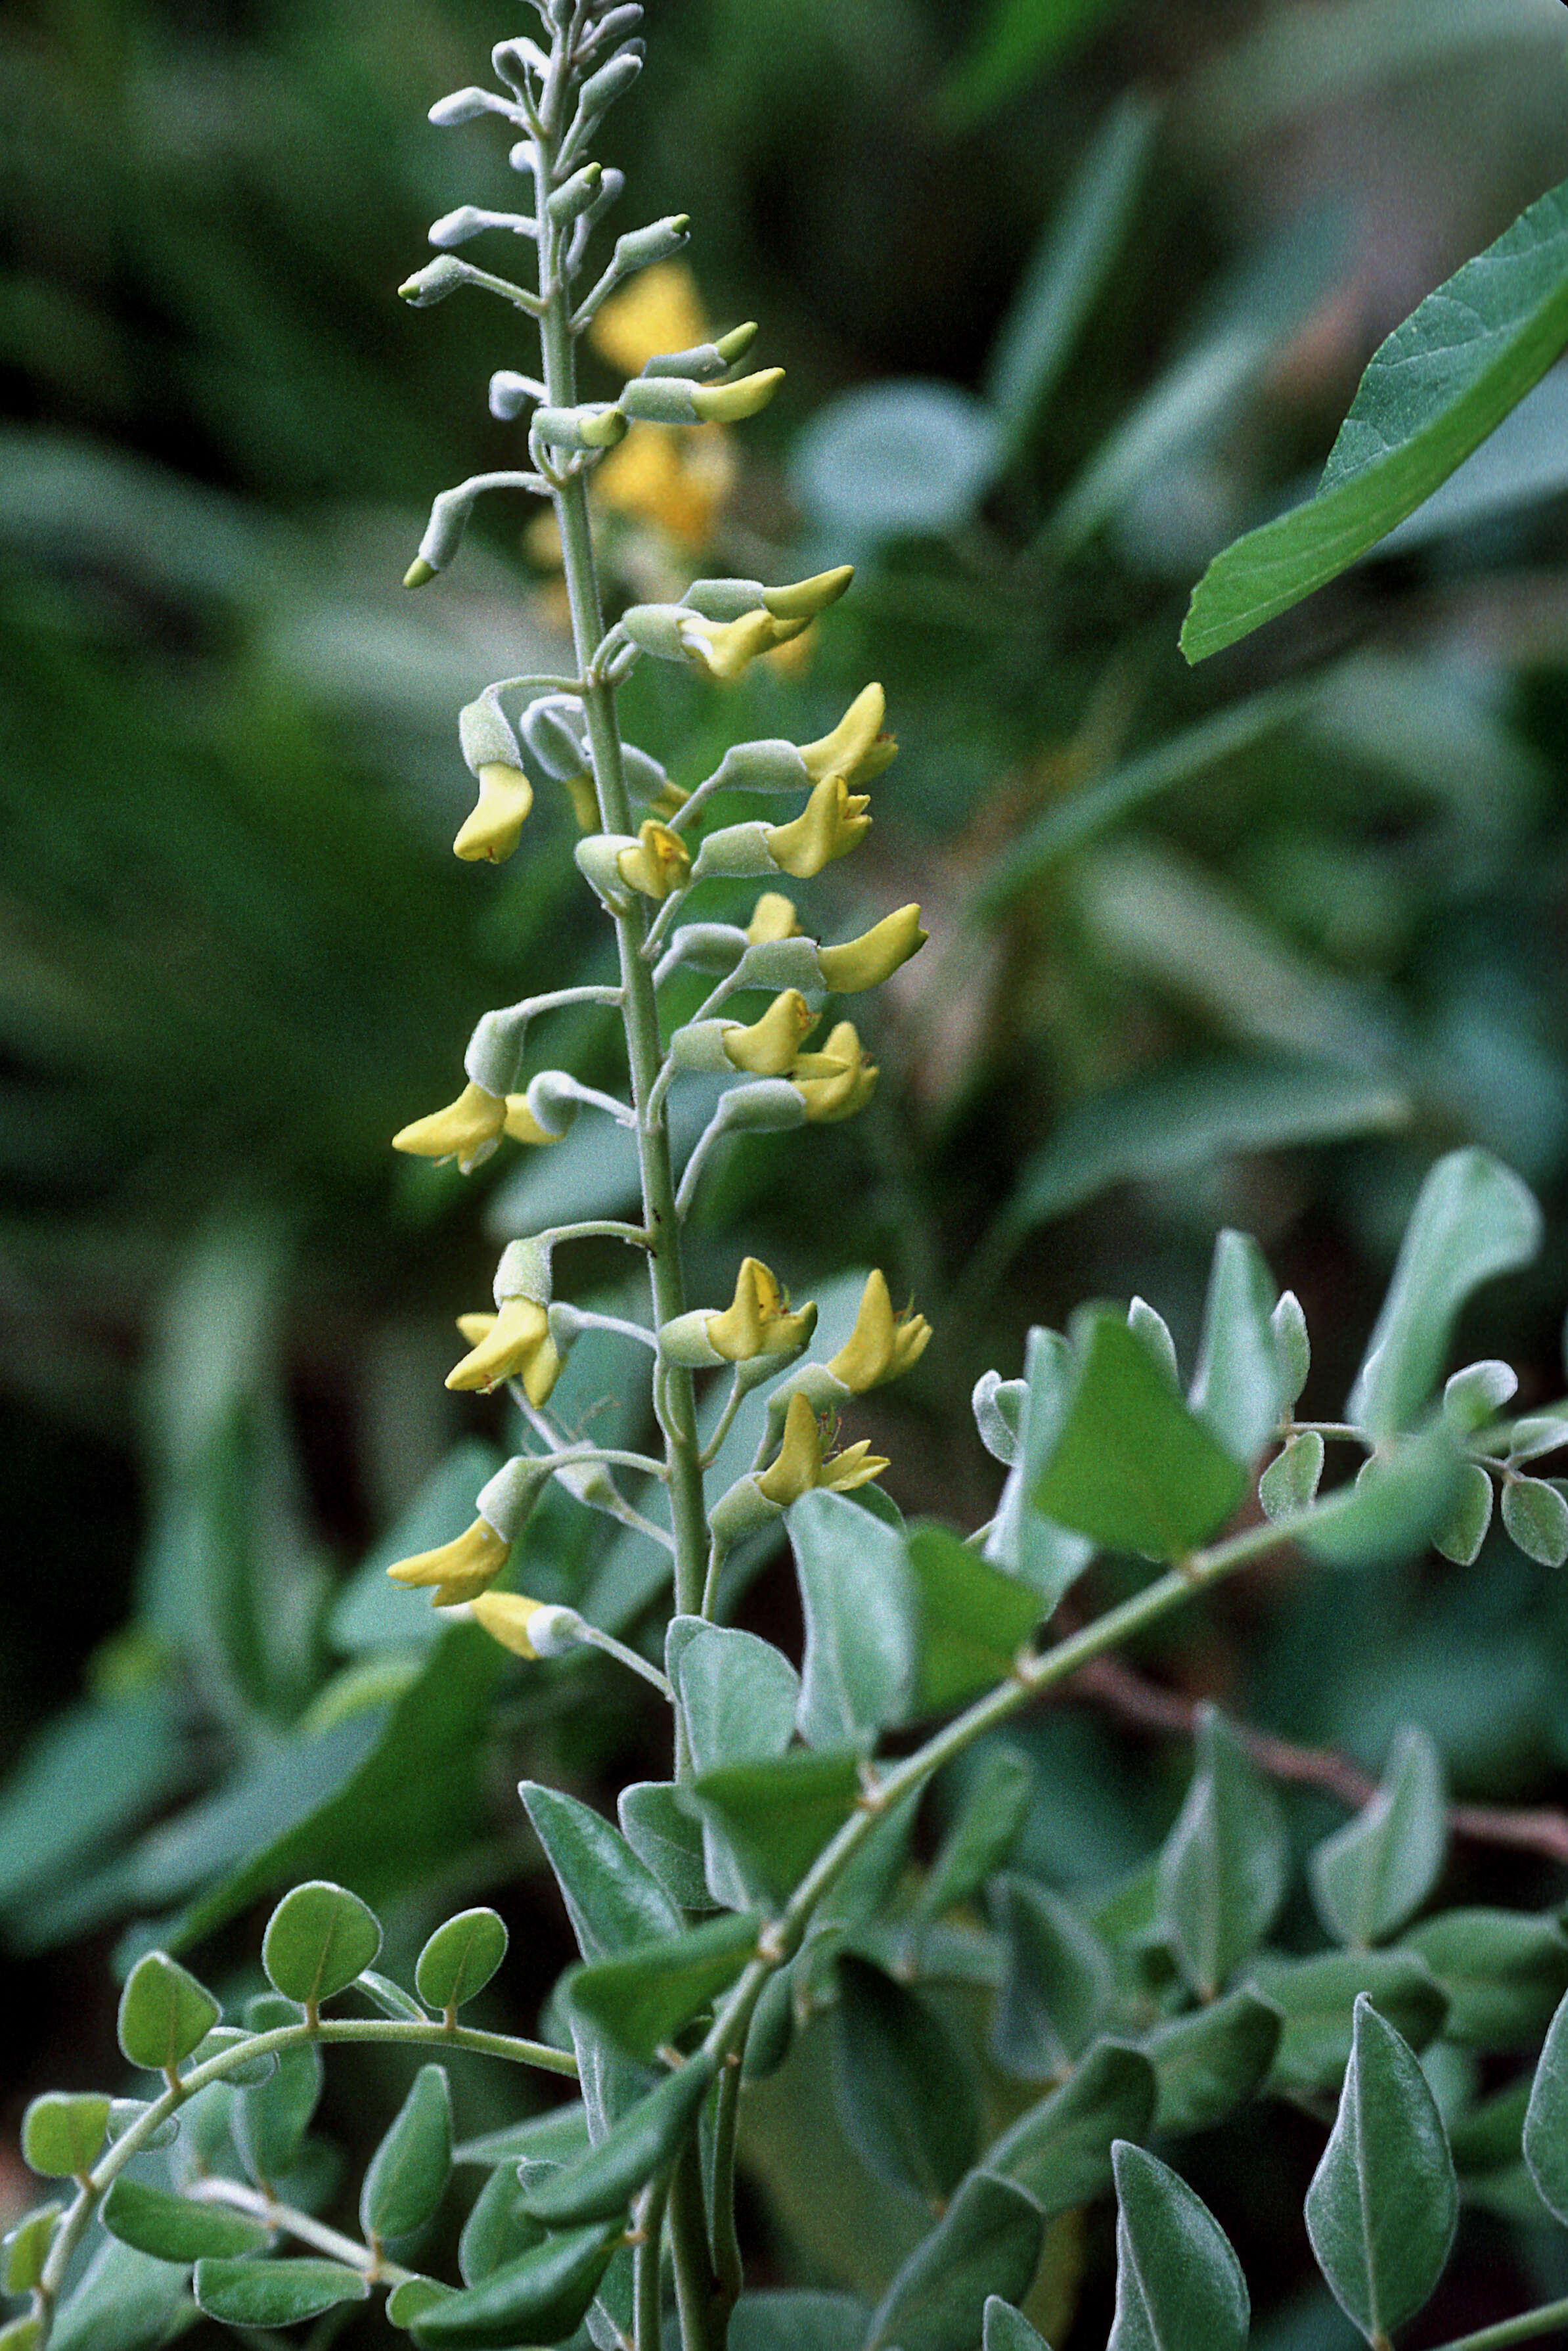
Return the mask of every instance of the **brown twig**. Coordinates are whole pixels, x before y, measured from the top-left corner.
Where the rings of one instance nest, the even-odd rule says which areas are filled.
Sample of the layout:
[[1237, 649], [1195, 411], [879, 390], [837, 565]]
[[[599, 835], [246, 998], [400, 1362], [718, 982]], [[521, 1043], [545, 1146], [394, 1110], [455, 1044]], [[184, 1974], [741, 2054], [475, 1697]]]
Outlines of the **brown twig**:
[[[1089, 1662], [1063, 1687], [1062, 1696], [1093, 1702], [1129, 1725], [1188, 1740], [1194, 1735], [1200, 1702], [1149, 1681], [1113, 1656]], [[1359, 1809], [1375, 1792], [1378, 1782], [1333, 1750], [1303, 1747], [1233, 1719], [1230, 1728], [1254, 1761], [1270, 1777], [1320, 1788], [1350, 1809]], [[1479, 1843], [1510, 1845], [1568, 1865], [1568, 1814], [1552, 1809], [1453, 1804], [1448, 1810], [1451, 1834]]]

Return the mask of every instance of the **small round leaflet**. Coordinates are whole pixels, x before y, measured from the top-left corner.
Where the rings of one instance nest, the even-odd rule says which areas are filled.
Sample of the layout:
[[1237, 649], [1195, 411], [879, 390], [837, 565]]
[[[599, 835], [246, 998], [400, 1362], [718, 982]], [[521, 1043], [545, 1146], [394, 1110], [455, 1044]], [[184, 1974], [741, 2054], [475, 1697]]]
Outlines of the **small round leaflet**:
[[152, 2071], [169, 2071], [196, 2049], [221, 2017], [221, 2005], [193, 1975], [166, 1954], [156, 1950], [147, 1953], [131, 1970], [124, 1985], [118, 2013], [118, 2033], [121, 2049], [130, 2064]]
[[454, 1916], [436, 1929], [423, 1948], [416, 1964], [415, 1981], [420, 1997], [432, 2008], [442, 2011], [455, 2010], [475, 1997], [494, 1976], [506, 1956], [509, 1938], [500, 1917], [489, 1908], [476, 1907]]
[[309, 2009], [347, 1988], [379, 1955], [382, 1938], [380, 1925], [368, 1907], [349, 1890], [327, 1881], [310, 1881], [293, 1889], [274, 1912], [265, 1933], [262, 1958], [267, 1978], [280, 1994]]

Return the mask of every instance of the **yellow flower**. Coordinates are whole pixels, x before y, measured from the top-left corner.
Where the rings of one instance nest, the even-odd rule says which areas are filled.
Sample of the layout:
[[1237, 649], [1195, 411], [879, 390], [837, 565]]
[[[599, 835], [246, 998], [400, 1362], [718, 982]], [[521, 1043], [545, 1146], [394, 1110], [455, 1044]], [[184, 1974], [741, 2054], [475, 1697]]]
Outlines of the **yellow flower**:
[[769, 402], [784, 375], [783, 368], [774, 367], [719, 384], [699, 384], [694, 388], [689, 398], [699, 422], [725, 424], [749, 419]]
[[894, 1312], [885, 1277], [876, 1270], [867, 1279], [853, 1330], [848, 1342], [828, 1363], [826, 1369], [852, 1393], [862, 1393], [885, 1380], [900, 1375], [918, 1361], [931, 1337], [931, 1327], [924, 1317], [907, 1311]]
[[718, 426], [697, 433], [676, 434], [654, 423], [636, 423], [621, 444], [607, 455], [591, 476], [591, 494], [601, 504], [633, 518], [655, 524], [687, 549], [699, 549], [711, 543], [717, 514], [734, 487], [738, 470], [727, 437]]
[[862, 690], [831, 734], [799, 749], [810, 775], [818, 782], [831, 775], [841, 776], [851, 786], [872, 780], [889, 765], [896, 755], [896, 741], [883, 731], [886, 698], [880, 684], [873, 683]]
[[754, 657], [801, 633], [810, 623], [806, 620], [777, 620], [760, 606], [731, 622], [720, 622], [695, 616], [680, 622], [679, 640], [687, 655], [715, 678], [727, 683], [738, 677]]
[[814, 1303], [790, 1312], [787, 1297], [769, 1268], [753, 1257], [745, 1258], [738, 1271], [733, 1302], [723, 1313], [706, 1318], [706, 1333], [708, 1343], [720, 1357], [731, 1363], [747, 1362], [760, 1356], [798, 1353], [806, 1344], [815, 1325], [817, 1311]]
[[455, 1156], [462, 1173], [467, 1174], [493, 1154], [507, 1119], [507, 1102], [470, 1081], [457, 1099], [444, 1109], [403, 1127], [392, 1139], [393, 1149], [441, 1162]]
[[529, 1622], [541, 1612], [544, 1604], [519, 1593], [484, 1592], [476, 1597], [472, 1605], [472, 1615], [486, 1632], [509, 1651], [528, 1660], [537, 1659], [538, 1653], [528, 1639]]
[[889, 1466], [886, 1458], [873, 1456], [863, 1440], [838, 1454], [824, 1455], [822, 1427], [805, 1395], [798, 1393], [790, 1398], [780, 1449], [772, 1465], [754, 1480], [758, 1491], [770, 1503], [784, 1509], [816, 1486], [846, 1492], [875, 1479]]
[[801, 815], [788, 825], [764, 827], [764, 837], [768, 852], [781, 870], [797, 879], [809, 879], [820, 872], [825, 865], [852, 851], [870, 830], [872, 820], [865, 813], [867, 797], [850, 794], [841, 775], [829, 775], [815, 786]]
[[758, 897], [745, 934], [748, 943], [755, 946], [800, 935], [800, 928], [795, 905], [789, 898], [777, 892], [765, 892]]
[[526, 1093], [508, 1094], [505, 1105], [504, 1133], [510, 1139], [530, 1146], [539, 1146], [560, 1141], [565, 1131], [552, 1132], [541, 1125], [530, 1110]]
[[674, 891], [685, 887], [690, 873], [691, 853], [683, 838], [652, 818], [638, 827], [638, 847], [621, 851], [615, 865], [626, 885], [653, 899], [662, 901]]
[[692, 270], [685, 262], [674, 259], [652, 265], [611, 296], [599, 309], [589, 330], [589, 341], [613, 366], [628, 375], [638, 373], [647, 360], [655, 354], [687, 350], [707, 340], [708, 329]]
[[919, 925], [919, 905], [912, 903], [895, 911], [857, 938], [834, 946], [823, 946], [819, 951], [819, 961], [825, 987], [835, 993], [859, 992], [880, 985], [925, 945], [928, 935]]
[[459, 831], [453, 844], [455, 855], [466, 861], [505, 862], [517, 848], [523, 825], [532, 808], [533, 789], [522, 769], [503, 762], [486, 762], [477, 771], [479, 792], [477, 802]]
[[844, 1021], [835, 1025], [821, 1050], [800, 1055], [789, 1078], [804, 1100], [807, 1120], [818, 1123], [831, 1123], [855, 1114], [869, 1100], [876, 1083], [877, 1066], [866, 1060], [852, 1023]]
[[501, 1381], [520, 1377], [528, 1401], [539, 1407], [546, 1402], [563, 1367], [561, 1359], [549, 1336], [547, 1307], [523, 1296], [505, 1299], [495, 1316], [463, 1317], [458, 1326], [465, 1338], [475, 1333], [475, 1343], [445, 1378], [448, 1390], [488, 1391]]
[[774, 1077], [788, 1075], [793, 1068], [801, 1044], [819, 1019], [798, 989], [789, 989], [777, 996], [767, 1012], [747, 1028], [736, 1023], [724, 1029], [722, 1049], [730, 1064], [755, 1076]]
[[433, 1587], [433, 1605], [444, 1606], [473, 1600], [493, 1582], [506, 1563], [511, 1544], [480, 1516], [456, 1541], [393, 1563], [387, 1572], [390, 1578], [407, 1587]]

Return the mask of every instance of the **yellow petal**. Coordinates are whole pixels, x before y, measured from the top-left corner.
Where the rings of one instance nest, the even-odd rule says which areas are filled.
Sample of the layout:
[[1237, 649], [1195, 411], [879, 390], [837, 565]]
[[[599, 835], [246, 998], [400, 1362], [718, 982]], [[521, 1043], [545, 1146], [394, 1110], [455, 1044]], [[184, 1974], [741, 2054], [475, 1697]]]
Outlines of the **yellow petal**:
[[726, 1029], [721, 1039], [724, 1053], [734, 1067], [753, 1075], [771, 1077], [788, 1075], [794, 1065], [800, 1045], [819, 1020], [799, 990], [789, 989], [777, 996], [767, 1012], [748, 1028], [737, 1024]]
[[803, 580], [763, 591], [764, 607], [777, 618], [816, 618], [845, 593], [852, 579], [854, 567], [843, 564]]
[[652, 265], [609, 298], [597, 312], [588, 335], [592, 345], [611, 364], [629, 375], [639, 372], [646, 360], [658, 353], [685, 351], [708, 340], [708, 329], [694, 275], [688, 265], [674, 259]]
[[498, 1644], [517, 1655], [533, 1661], [538, 1654], [528, 1638], [528, 1624], [543, 1604], [522, 1594], [486, 1592], [473, 1601], [473, 1617]]
[[798, 1392], [790, 1397], [780, 1449], [772, 1465], [753, 1480], [758, 1492], [768, 1501], [784, 1509], [819, 1482], [821, 1468], [821, 1445], [817, 1418], [805, 1396]]
[[562, 1140], [562, 1134], [551, 1132], [542, 1127], [530, 1111], [525, 1093], [516, 1093], [506, 1097], [504, 1131], [509, 1139], [532, 1146], [544, 1145]]
[[449, 1390], [489, 1390], [504, 1379], [521, 1378], [528, 1399], [537, 1405], [544, 1404], [561, 1369], [559, 1356], [549, 1339], [547, 1308], [530, 1298], [505, 1299], [489, 1330], [448, 1374], [445, 1383]]
[[785, 375], [782, 367], [772, 367], [721, 384], [699, 385], [691, 392], [691, 402], [700, 423], [729, 424], [753, 416], [768, 403]]
[[616, 860], [616, 867], [626, 885], [659, 902], [687, 884], [691, 865], [691, 852], [683, 838], [652, 818], [639, 826], [637, 848], [622, 851]]
[[757, 900], [746, 935], [748, 944], [758, 945], [801, 935], [796, 906], [789, 898], [779, 893], [765, 892]]
[[852, 785], [871, 780], [896, 757], [896, 741], [883, 732], [886, 701], [881, 684], [873, 683], [862, 689], [831, 734], [815, 742], [800, 747], [800, 755], [814, 781], [837, 773]]
[[789, 825], [764, 827], [764, 837], [768, 852], [781, 870], [797, 879], [810, 879], [830, 863], [852, 851], [870, 830], [872, 820], [864, 812], [867, 803], [864, 796], [850, 795], [842, 777], [833, 774], [815, 786], [802, 813]]
[[507, 1121], [507, 1101], [471, 1081], [453, 1103], [400, 1130], [392, 1141], [393, 1149], [439, 1161], [455, 1157], [465, 1175], [493, 1153]]
[[922, 1355], [932, 1333], [924, 1316], [894, 1313], [884, 1276], [876, 1270], [867, 1279], [853, 1330], [844, 1346], [828, 1363], [827, 1369], [853, 1393], [860, 1393], [908, 1369]]
[[745, 1258], [737, 1274], [734, 1299], [729, 1309], [706, 1320], [705, 1332], [709, 1346], [724, 1360], [737, 1364], [772, 1355], [797, 1353], [808, 1341], [815, 1325], [817, 1309], [811, 1303], [792, 1311], [774, 1274], [759, 1259]]
[[483, 1592], [505, 1565], [511, 1545], [482, 1519], [476, 1519], [462, 1536], [446, 1544], [393, 1563], [387, 1572], [390, 1578], [408, 1587], [437, 1587], [436, 1604], [448, 1605], [456, 1600], [467, 1600]]
[[727, 682], [737, 678], [754, 657], [798, 632], [792, 624], [777, 622], [760, 606], [730, 622], [715, 622], [701, 618], [681, 623], [680, 641], [692, 660], [716, 678]]
[[871, 1455], [868, 1442], [863, 1440], [824, 1461], [819, 1483], [823, 1487], [837, 1491], [852, 1490], [880, 1477], [889, 1465], [888, 1458]]
[[846, 1021], [836, 1025], [821, 1051], [800, 1055], [789, 1079], [803, 1097], [808, 1121], [829, 1123], [855, 1114], [869, 1100], [876, 1083], [877, 1067], [866, 1060], [852, 1024]]
[[524, 771], [507, 763], [487, 762], [478, 769], [479, 797], [454, 841], [455, 854], [466, 861], [503, 862], [514, 852], [533, 802], [533, 789]]
[[831, 992], [840, 993], [859, 992], [880, 985], [925, 944], [928, 935], [919, 925], [919, 904], [912, 903], [891, 914], [854, 940], [819, 949], [819, 961], [824, 984]]

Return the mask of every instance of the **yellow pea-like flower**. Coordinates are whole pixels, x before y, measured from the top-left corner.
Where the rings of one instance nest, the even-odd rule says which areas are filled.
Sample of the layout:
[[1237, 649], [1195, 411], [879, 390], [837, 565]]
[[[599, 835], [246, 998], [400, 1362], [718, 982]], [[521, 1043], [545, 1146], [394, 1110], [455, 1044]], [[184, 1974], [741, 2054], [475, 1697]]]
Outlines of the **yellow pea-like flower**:
[[754, 946], [801, 935], [796, 906], [789, 898], [777, 892], [764, 892], [757, 900], [746, 934], [747, 943]]
[[813, 1303], [791, 1312], [786, 1296], [772, 1271], [761, 1261], [747, 1256], [738, 1270], [733, 1303], [723, 1313], [706, 1318], [706, 1337], [716, 1354], [731, 1363], [747, 1362], [767, 1355], [798, 1353], [807, 1343], [815, 1325], [817, 1311]]
[[764, 827], [767, 850], [781, 871], [797, 879], [810, 879], [826, 866], [853, 850], [870, 830], [872, 820], [866, 813], [867, 797], [850, 793], [841, 775], [831, 775], [814, 787], [802, 814], [788, 825]]
[[686, 884], [691, 868], [691, 852], [682, 837], [652, 818], [639, 827], [637, 846], [622, 851], [616, 860], [616, 868], [627, 886], [652, 899], [661, 901]]
[[803, 1098], [808, 1121], [830, 1123], [854, 1114], [870, 1100], [878, 1074], [876, 1066], [866, 1059], [852, 1024], [847, 1021], [835, 1025], [821, 1050], [800, 1055], [789, 1079]]
[[486, 762], [477, 771], [479, 792], [476, 803], [453, 841], [455, 855], [466, 861], [503, 862], [514, 853], [533, 803], [533, 789], [524, 771], [505, 762]]
[[503, 1380], [519, 1378], [529, 1402], [538, 1407], [547, 1401], [564, 1366], [549, 1334], [547, 1307], [523, 1296], [504, 1299], [495, 1317], [472, 1318], [476, 1322], [483, 1319], [488, 1325], [445, 1379], [448, 1390], [488, 1391]]
[[867, 1278], [852, 1336], [827, 1364], [828, 1371], [852, 1393], [861, 1393], [909, 1369], [922, 1355], [931, 1337], [931, 1327], [923, 1315], [894, 1311], [885, 1278], [879, 1270]]
[[825, 1454], [821, 1426], [806, 1396], [798, 1393], [790, 1398], [780, 1448], [773, 1463], [753, 1481], [765, 1499], [783, 1510], [816, 1486], [846, 1492], [876, 1479], [889, 1465], [886, 1458], [873, 1456], [863, 1440], [838, 1454]]
[[819, 949], [819, 961], [825, 987], [833, 993], [859, 992], [880, 985], [925, 945], [928, 934], [919, 926], [919, 904], [911, 903], [891, 914], [856, 939]]
[[470, 1081], [453, 1103], [402, 1128], [392, 1139], [393, 1149], [440, 1162], [454, 1157], [465, 1175], [494, 1153], [507, 1119], [507, 1101]]
[[778, 622], [760, 606], [728, 622], [712, 622], [699, 617], [684, 621], [680, 625], [680, 643], [688, 656], [716, 678], [727, 683], [738, 677], [753, 658], [800, 632], [808, 622]]
[[836, 726], [824, 737], [798, 748], [814, 782], [831, 775], [841, 775], [851, 786], [869, 781], [884, 770], [897, 754], [896, 740], [883, 731], [886, 702], [882, 686], [873, 682], [855, 697]]
[[433, 1605], [443, 1606], [471, 1601], [485, 1592], [505, 1565], [511, 1544], [482, 1518], [477, 1518], [463, 1535], [446, 1544], [393, 1563], [386, 1572], [391, 1579], [409, 1588], [433, 1588]]
[[529, 1624], [546, 1605], [520, 1593], [486, 1592], [476, 1596], [471, 1608], [474, 1618], [488, 1635], [510, 1652], [531, 1661], [539, 1656], [528, 1637]]
[[777, 996], [767, 1012], [750, 1026], [733, 1025], [724, 1029], [722, 1050], [733, 1066], [755, 1076], [778, 1077], [790, 1074], [801, 1045], [819, 1020], [799, 990], [789, 989]]
[[782, 367], [773, 367], [720, 384], [696, 385], [690, 393], [691, 404], [700, 423], [726, 424], [742, 421], [756, 414], [769, 402], [785, 375]]

